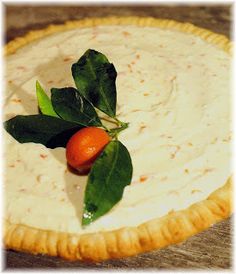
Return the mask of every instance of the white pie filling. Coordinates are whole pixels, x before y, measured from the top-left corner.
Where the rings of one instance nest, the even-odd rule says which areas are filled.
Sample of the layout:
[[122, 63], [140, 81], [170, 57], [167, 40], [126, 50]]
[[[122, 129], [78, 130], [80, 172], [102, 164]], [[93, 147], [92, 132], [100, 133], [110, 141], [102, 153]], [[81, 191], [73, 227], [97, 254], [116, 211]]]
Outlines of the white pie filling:
[[187, 34], [176, 31], [147, 27], [123, 26], [101, 26], [90, 28], [79, 29], [51, 35], [24, 47], [6, 58], [6, 83], [4, 120], [20, 114], [34, 114], [38, 113], [34, 82], [38, 80], [48, 91], [53, 87], [74, 86], [70, 68], [87, 49], [91, 48], [104, 53], [115, 66], [118, 73], [117, 81], [118, 103], [117, 113], [120, 120], [129, 122], [129, 128], [120, 134], [120, 140], [127, 146], [132, 158], [134, 170], [132, 184], [125, 188], [122, 200], [108, 213], [87, 227], [81, 228], [82, 201], [87, 177], [72, 174], [66, 169], [65, 148], [49, 149], [40, 144], [29, 143], [20, 144], [4, 131], [5, 154], [5, 218], [12, 223], [22, 224], [41, 229], [77, 233], [83, 233], [116, 229], [126, 226], [136, 226], [154, 218], [161, 217], [169, 212], [184, 209], [192, 204], [207, 198], [212, 192], [224, 185], [231, 173], [230, 160], [231, 149], [230, 145], [231, 133], [230, 92], [230, 56], [220, 49], [191, 34]]

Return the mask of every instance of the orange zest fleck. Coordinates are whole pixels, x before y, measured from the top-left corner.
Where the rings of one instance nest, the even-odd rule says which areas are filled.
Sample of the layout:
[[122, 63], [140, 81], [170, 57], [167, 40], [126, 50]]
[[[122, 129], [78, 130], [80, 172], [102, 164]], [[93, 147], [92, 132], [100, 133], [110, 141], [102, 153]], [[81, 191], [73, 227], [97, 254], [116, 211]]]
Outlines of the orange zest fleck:
[[40, 157], [43, 159], [47, 158], [49, 156], [45, 154], [40, 154]]
[[130, 72], [133, 72], [131, 64], [126, 65], [128, 66]]
[[12, 99], [11, 102], [18, 103], [22, 102], [21, 101], [21, 99]]
[[21, 70], [25, 70], [25, 67], [23, 66], [18, 66], [17, 69]]
[[142, 109], [134, 109], [130, 112], [137, 112], [141, 110]]
[[142, 175], [141, 177], [140, 175], [140, 182], [145, 182], [148, 178], [148, 176], [146, 176]]
[[126, 37], [130, 36], [132, 35], [128, 32], [127, 31], [123, 31], [122, 34]]
[[206, 168], [203, 170], [203, 174], [206, 174], [213, 171], [215, 169], [213, 168]]
[[196, 189], [195, 189], [191, 191], [191, 195], [192, 194], [199, 192], [202, 192], [200, 190]]
[[144, 125], [141, 125], [139, 129], [139, 132], [141, 132], [148, 126]]
[[67, 57], [62, 60], [65, 62], [70, 61], [72, 59], [69, 57]]
[[178, 197], [179, 193], [179, 192], [174, 190], [173, 191], [169, 191], [168, 194], [173, 195], [177, 195]]

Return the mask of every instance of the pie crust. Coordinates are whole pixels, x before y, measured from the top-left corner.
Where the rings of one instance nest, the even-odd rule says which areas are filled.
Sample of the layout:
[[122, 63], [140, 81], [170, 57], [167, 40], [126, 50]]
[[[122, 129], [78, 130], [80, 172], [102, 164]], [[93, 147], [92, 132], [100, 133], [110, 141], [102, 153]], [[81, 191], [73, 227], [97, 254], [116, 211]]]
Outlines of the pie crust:
[[[117, 230], [84, 234], [82, 235], [71, 233], [67, 233], [38, 229], [20, 224], [12, 224], [6, 220], [4, 223], [4, 243], [7, 248], [37, 254], [47, 254], [53, 256], [59, 256], [71, 260], [86, 260], [99, 261], [114, 258], [118, 258], [130, 256], [143, 252], [164, 247], [170, 244], [178, 243], [199, 232], [207, 228], [213, 224], [226, 218], [232, 213], [232, 178], [229, 178], [225, 185], [212, 193], [207, 199], [192, 205], [184, 210], [171, 212], [164, 216], [144, 223], [136, 227], [125, 227]], [[63, 25], [52, 25], [43, 30], [33, 31], [23, 37], [17, 38], [6, 45], [5, 50], [7, 55], [12, 54], [18, 49], [33, 41], [51, 34], [57, 32], [84, 27], [89, 27], [99, 25], [127, 25], [150, 26], [166, 29], [175, 29], [186, 33], [190, 33], [200, 37], [206, 41], [219, 47], [225, 51], [231, 53], [232, 48], [232, 44], [226, 37], [192, 25], [188, 23], [180, 23], [170, 20], [163, 20], [151, 18], [127, 17], [122, 18], [112, 17], [107, 18], [95, 18], [68, 22]]]

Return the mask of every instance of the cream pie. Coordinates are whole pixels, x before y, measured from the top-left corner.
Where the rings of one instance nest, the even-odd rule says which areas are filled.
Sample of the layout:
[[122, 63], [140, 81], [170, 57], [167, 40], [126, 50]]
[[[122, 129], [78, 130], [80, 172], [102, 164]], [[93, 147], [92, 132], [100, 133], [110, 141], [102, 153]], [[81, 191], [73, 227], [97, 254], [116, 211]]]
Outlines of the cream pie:
[[48, 91], [53, 86], [74, 86], [70, 70], [72, 64], [89, 48], [103, 52], [115, 66], [117, 71], [117, 116], [123, 121], [129, 121], [129, 127], [120, 134], [119, 138], [129, 151], [133, 162], [133, 177], [130, 185], [125, 187], [122, 199], [109, 212], [86, 227], [81, 226], [81, 213], [87, 176], [80, 176], [68, 171], [64, 148], [49, 149], [40, 144], [32, 143], [19, 144], [7, 131], [3, 133], [5, 149], [4, 187], [4, 241], [7, 248], [29, 252], [59, 256], [72, 260], [101, 260], [129, 256], [182, 241], [230, 215], [232, 211], [231, 152], [231, 125], [230, 90], [231, 42], [225, 37], [194, 26], [188, 23], [179, 23], [175, 21], [133, 17], [119, 18], [95, 18], [67, 23], [32, 32], [9, 43], [6, 47], [5, 67], [4, 120], [9, 119], [17, 115], [35, 114], [38, 110], [37, 100], [34, 87], [38, 79]]

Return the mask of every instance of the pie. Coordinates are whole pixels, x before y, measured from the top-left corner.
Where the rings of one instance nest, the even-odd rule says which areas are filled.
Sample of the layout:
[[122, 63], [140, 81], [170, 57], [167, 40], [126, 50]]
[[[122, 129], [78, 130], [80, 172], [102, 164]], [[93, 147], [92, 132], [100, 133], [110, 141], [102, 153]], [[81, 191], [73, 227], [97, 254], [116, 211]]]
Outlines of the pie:
[[83, 229], [80, 221], [86, 177], [73, 174], [67, 168], [64, 148], [49, 149], [40, 144], [31, 143], [19, 144], [8, 132], [3, 133], [5, 147], [5, 181], [4, 242], [7, 248], [34, 253], [39, 253], [62, 257], [71, 260], [92, 260], [96, 261], [124, 257], [159, 248], [182, 241], [230, 215], [232, 211], [231, 135], [230, 84], [231, 42], [223, 36], [187, 23], [180, 23], [170, 20], [131, 17], [121, 18], [110, 18], [96, 18], [70, 22], [29, 33], [10, 42], [6, 47], [6, 91], [4, 95], [4, 120], [9, 119], [20, 114], [24, 115], [37, 113], [38, 109], [35, 91], [35, 83], [38, 79], [48, 91], [52, 87], [74, 86], [70, 70], [72, 64], [88, 49], [95, 49], [104, 53], [117, 68], [118, 116], [124, 121], [130, 121], [129, 128], [120, 134], [120, 139], [130, 151], [134, 169], [131, 185], [126, 187], [121, 201], [109, 212]]

